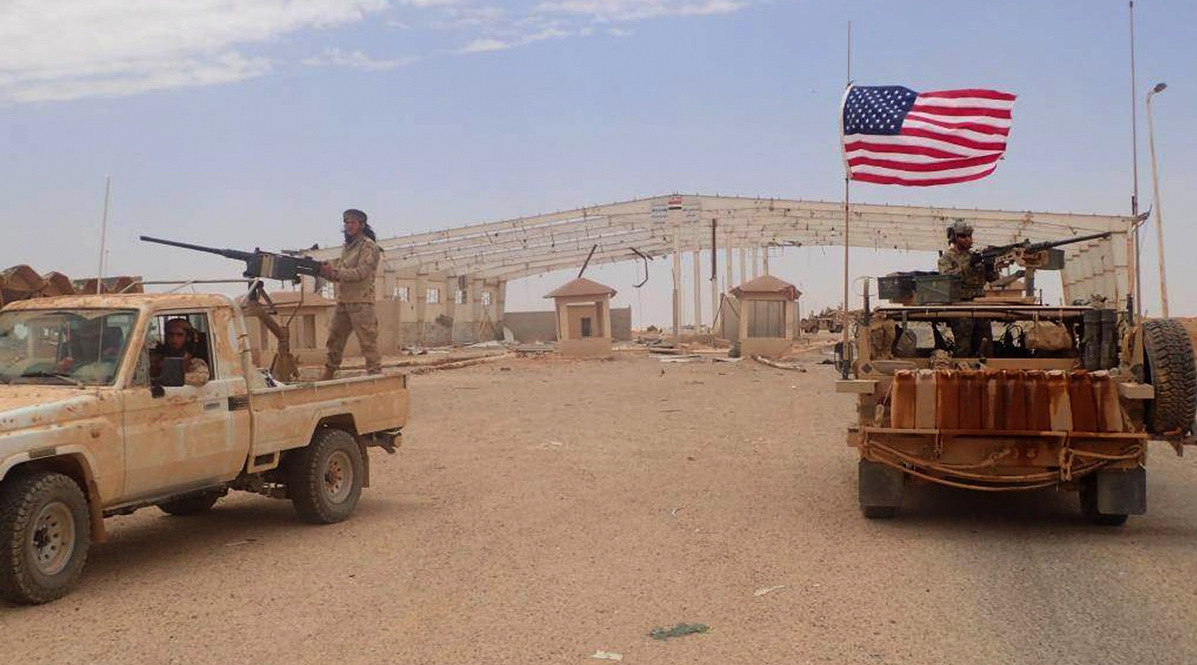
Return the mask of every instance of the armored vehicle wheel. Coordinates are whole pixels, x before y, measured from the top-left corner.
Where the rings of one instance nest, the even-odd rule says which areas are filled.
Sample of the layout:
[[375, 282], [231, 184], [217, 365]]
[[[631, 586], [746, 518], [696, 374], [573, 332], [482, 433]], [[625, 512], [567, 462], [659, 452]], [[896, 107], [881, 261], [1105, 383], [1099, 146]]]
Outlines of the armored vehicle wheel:
[[1147, 498], [1146, 470], [1142, 467], [1131, 469], [1102, 469], [1082, 479], [1080, 490], [1080, 501], [1082, 512], [1088, 521], [1097, 525], [1116, 526], [1124, 524], [1129, 514], [1146, 514]]
[[1146, 356], [1146, 380], [1154, 387], [1155, 397], [1147, 403], [1147, 426], [1152, 433], [1161, 434], [1188, 430], [1192, 425], [1197, 414], [1197, 367], [1194, 362], [1194, 352], [1191, 340], [1183, 326], [1177, 321], [1170, 319], [1154, 319], [1145, 321], [1143, 325], [1144, 344]]
[[85, 563], [90, 543], [90, 524], [87, 500], [77, 483], [66, 475], [42, 471], [12, 476], [0, 488], [0, 597], [18, 604], [38, 604], [48, 602], [66, 595], [78, 579]]
[[894, 517], [902, 501], [905, 479], [905, 473], [890, 466], [869, 460], [863, 459], [858, 462], [858, 480], [859, 502], [863, 515], [869, 519], [890, 519]]
[[1080, 501], [1082, 514], [1086, 520], [1092, 524], [1102, 526], [1121, 526], [1127, 521], [1128, 515], [1124, 513], [1102, 513], [1098, 511], [1097, 484], [1094, 478], [1088, 478], [1082, 484], [1080, 490]]
[[343, 521], [353, 512], [360, 497], [364, 475], [364, 464], [361, 450], [354, 436], [340, 429], [321, 429], [316, 432], [310, 445], [295, 453], [289, 462], [287, 487], [289, 495], [298, 514], [305, 522], [328, 524]]
[[893, 519], [896, 515], [897, 507], [889, 506], [861, 506], [862, 512], [867, 519]]
[[157, 507], [166, 513], [175, 516], [189, 516], [204, 513], [211, 509], [222, 496], [220, 492], [205, 492], [175, 499], [157, 504]]

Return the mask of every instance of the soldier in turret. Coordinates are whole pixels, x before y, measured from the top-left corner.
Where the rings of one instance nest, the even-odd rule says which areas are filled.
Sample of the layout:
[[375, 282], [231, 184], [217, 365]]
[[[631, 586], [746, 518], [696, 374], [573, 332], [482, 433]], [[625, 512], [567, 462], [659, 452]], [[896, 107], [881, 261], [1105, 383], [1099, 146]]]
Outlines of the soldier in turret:
[[[995, 280], [1000, 276], [998, 267], [991, 263], [980, 261], [978, 255], [972, 250], [973, 240], [973, 227], [962, 219], [947, 227], [948, 249], [941, 253], [938, 263], [938, 270], [941, 274], [961, 276], [961, 298], [970, 300], [981, 295], [986, 284]], [[991, 334], [986, 321], [978, 322], [971, 318], [951, 319], [949, 325], [952, 331], [956, 347], [955, 356], [960, 357], [976, 357], [983, 343]]]

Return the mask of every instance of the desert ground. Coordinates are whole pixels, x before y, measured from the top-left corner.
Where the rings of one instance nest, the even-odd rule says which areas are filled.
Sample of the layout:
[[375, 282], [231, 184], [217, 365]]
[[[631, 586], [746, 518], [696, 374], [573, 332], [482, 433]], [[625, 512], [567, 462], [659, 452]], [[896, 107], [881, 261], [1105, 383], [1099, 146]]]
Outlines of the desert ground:
[[[110, 520], [110, 542], [98, 546], [75, 593], [39, 608], [0, 605], [0, 661], [11, 663], [600, 663], [595, 652], [621, 655], [623, 663], [903, 663], [1197, 663], [1197, 462], [1157, 443], [1149, 467], [1149, 512], [1119, 528], [1090, 527], [1080, 518], [1075, 495], [1051, 491], [998, 497], [924, 486], [912, 490], [896, 521], [865, 521], [857, 510], [855, 456], [843, 434], [854, 413], [852, 397], [833, 393], [834, 370], [810, 357], [803, 372], [770, 368], [754, 362], [666, 364], [644, 353], [620, 353], [615, 360], [511, 359], [411, 377], [412, 419], [398, 455], [372, 454], [372, 480], [355, 515], [345, 523], [322, 527], [300, 524], [288, 503], [250, 495], [229, 495], [208, 515], [179, 519], [152, 509]], [[706, 624], [708, 632], [656, 641], [648, 632], [685, 622]]]

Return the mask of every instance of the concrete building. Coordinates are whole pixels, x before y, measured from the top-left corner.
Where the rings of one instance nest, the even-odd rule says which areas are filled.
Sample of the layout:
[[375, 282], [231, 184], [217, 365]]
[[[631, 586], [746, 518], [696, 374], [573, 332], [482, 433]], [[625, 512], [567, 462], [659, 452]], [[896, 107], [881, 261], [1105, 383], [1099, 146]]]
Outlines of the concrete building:
[[801, 295], [794, 285], [770, 275], [764, 275], [733, 288], [731, 294], [738, 304], [738, 329], [737, 342], [743, 356], [759, 355], [769, 357], [780, 357], [789, 353], [793, 343], [797, 317], [797, 302]]
[[617, 293], [614, 289], [585, 278], [579, 277], [554, 290], [544, 297], [554, 299], [557, 324], [557, 348], [562, 355], [584, 357], [609, 357], [612, 352], [612, 336], [610, 298]]

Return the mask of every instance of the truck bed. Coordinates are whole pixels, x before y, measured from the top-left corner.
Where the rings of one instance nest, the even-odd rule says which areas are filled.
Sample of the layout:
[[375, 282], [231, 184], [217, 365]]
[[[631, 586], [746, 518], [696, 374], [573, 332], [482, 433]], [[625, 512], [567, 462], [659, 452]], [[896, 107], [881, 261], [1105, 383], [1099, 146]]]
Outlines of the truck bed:
[[354, 377], [328, 381], [299, 383], [267, 388], [254, 388], [243, 404], [230, 404], [230, 408], [248, 408], [252, 414], [251, 455], [256, 457], [307, 445], [315, 429], [323, 422], [334, 422], [341, 426], [348, 426], [359, 435], [400, 428], [406, 424], [408, 409], [407, 376], [398, 374]]

